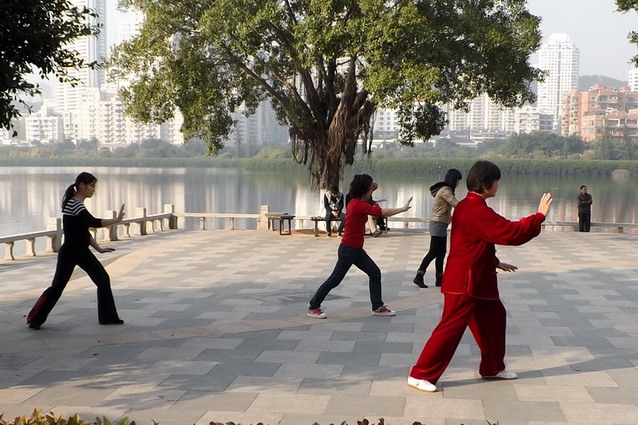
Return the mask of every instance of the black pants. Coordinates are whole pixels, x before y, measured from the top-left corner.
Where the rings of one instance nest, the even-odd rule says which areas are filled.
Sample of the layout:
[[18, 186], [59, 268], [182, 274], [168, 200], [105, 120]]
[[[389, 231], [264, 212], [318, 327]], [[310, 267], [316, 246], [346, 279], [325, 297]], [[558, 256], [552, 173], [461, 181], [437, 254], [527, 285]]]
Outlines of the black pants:
[[579, 223], [579, 232], [590, 232], [591, 220], [591, 212], [580, 212], [578, 213]]
[[345, 214], [341, 212], [339, 212], [338, 218], [335, 218], [331, 212], [327, 212], [326, 216], [325, 217], [326, 225], [326, 229], [328, 234], [331, 234], [332, 230], [331, 225], [332, 225], [332, 221], [340, 220], [340, 224], [338, 232], [340, 233], [344, 231], [343, 230], [345, 222]]
[[330, 291], [339, 285], [352, 265], [356, 266], [369, 276], [369, 284], [370, 298], [373, 310], [383, 306], [381, 284], [381, 272], [379, 268], [373, 260], [369, 256], [363, 248], [353, 248], [340, 244], [338, 251], [338, 260], [332, 273], [324, 283], [319, 288], [308, 305], [312, 309], [319, 308], [321, 304]]
[[63, 245], [59, 252], [55, 274], [51, 286], [44, 291], [28, 315], [27, 323], [37, 325], [41, 325], [46, 321], [49, 314], [61, 296], [70, 279], [76, 265], [83, 269], [95, 284], [97, 288], [98, 319], [100, 323], [107, 323], [119, 319], [116, 309], [110, 285], [110, 277], [102, 265], [88, 247], [71, 247]]
[[443, 272], [444, 260], [446, 253], [447, 237], [430, 236], [430, 247], [428, 252], [422, 261], [418, 269], [420, 271], [425, 272], [432, 260], [435, 260], [436, 276], [438, 277], [442, 276]]

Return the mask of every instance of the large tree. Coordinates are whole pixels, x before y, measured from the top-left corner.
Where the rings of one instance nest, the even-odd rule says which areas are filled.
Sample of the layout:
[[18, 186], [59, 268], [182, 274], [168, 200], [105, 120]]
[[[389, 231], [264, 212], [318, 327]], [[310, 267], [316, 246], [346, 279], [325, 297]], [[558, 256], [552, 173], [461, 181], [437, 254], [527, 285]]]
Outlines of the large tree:
[[95, 66], [95, 64], [86, 64], [79, 56], [77, 52], [68, 49], [70, 43], [81, 37], [86, 37], [97, 33], [98, 28], [90, 24], [90, 18], [96, 15], [87, 8], [77, 8], [68, 0], [0, 0], [0, 71], [0, 128], [11, 129], [11, 120], [21, 115], [18, 105], [22, 104], [29, 110], [29, 106], [24, 100], [25, 96], [32, 96], [40, 94], [40, 87], [26, 78], [32, 72], [37, 73], [42, 78], [47, 78], [52, 75], [61, 81], [66, 81], [72, 84], [74, 80], [69, 77], [68, 70], [85, 66]]
[[[638, 0], [616, 0], [617, 10], [621, 12], [626, 13], [631, 11], [638, 12]], [[638, 44], [638, 31], [632, 31], [629, 35], [630, 41], [635, 44]], [[638, 66], [638, 55], [633, 58], [634, 65]]]
[[199, 137], [207, 142], [210, 152], [214, 153], [223, 146], [222, 140], [232, 128], [231, 112], [242, 104], [250, 113], [263, 99], [270, 99], [282, 123], [289, 126], [295, 159], [309, 166], [315, 184], [325, 187], [337, 183], [344, 164], [354, 163], [358, 140], [363, 140], [361, 152], [369, 153], [372, 116], [378, 107], [397, 108], [401, 126], [401, 142], [406, 144], [438, 134], [444, 126], [445, 116], [438, 106], [448, 102], [460, 107], [466, 106], [465, 102], [484, 92], [503, 105], [512, 106], [534, 99], [529, 84], [540, 77], [540, 72], [528, 64], [529, 56], [540, 46], [539, 19], [527, 11], [523, 0], [121, 0], [121, 7], [140, 10], [146, 15], [139, 36], [117, 48], [112, 64], [122, 78], [130, 78], [130, 85], [122, 93], [129, 113], [144, 121], [162, 121], [171, 117], [178, 108], [184, 116], [183, 130], [186, 138]]

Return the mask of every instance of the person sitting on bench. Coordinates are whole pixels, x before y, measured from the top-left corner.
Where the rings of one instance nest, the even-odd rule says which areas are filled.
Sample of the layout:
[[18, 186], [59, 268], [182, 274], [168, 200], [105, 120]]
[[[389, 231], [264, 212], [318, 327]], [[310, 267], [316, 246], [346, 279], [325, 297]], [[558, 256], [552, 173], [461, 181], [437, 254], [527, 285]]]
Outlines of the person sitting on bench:
[[332, 220], [340, 220], [340, 224], [338, 232], [339, 236], [342, 234], [345, 220], [345, 215], [342, 211], [344, 207], [344, 197], [337, 186], [332, 186], [328, 192], [324, 196], [324, 205], [326, 212], [325, 220], [326, 222], [327, 236], [330, 237], [332, 232]]

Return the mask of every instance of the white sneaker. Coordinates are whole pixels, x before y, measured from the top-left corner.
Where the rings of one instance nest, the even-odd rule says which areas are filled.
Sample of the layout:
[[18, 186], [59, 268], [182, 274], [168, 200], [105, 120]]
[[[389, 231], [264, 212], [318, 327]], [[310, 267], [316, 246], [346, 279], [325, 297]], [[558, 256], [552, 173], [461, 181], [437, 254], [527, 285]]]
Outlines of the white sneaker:
[[421, 391], [428, 392], [437, 392], [438, 388], [430, 382], [426, 380], [417, 379], [409, 376], [407, 380], [407, 384], [411, 387]]
[[484, 376], [481, 378], [486, 379], [497, 379], [508, 380], [517, 379], [517, 374], [512, 372], [510, 372], [504, 369], [495, 375], [493, 376]]

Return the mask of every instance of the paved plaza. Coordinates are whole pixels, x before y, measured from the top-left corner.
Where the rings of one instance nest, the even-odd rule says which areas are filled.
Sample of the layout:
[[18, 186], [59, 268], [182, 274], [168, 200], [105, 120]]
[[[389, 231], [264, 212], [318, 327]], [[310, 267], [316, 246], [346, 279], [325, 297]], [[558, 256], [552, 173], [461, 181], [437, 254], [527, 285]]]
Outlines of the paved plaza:
[[[140, 425], [205, 425], [212, 421], [296, 425], [355, 423], [363, 418], [385, 418], [387, 424], [475, 425], [498, 421], [500, 425], [587, 425], [638, 424], [638, 235], [598, 233], [548, 232], [522, 247], [497, 247], [501, 260], [520, 266], [518, 273], [500, 273], [501, 295], [508, 311], [507, 365], [520, 379], [511, 381], [482, 381], [477, 374], [479, 353], [468, 331], [435, 394], [421, 393], [406, 386], [407, 375], [441, 314], [442, 297], [437, 288], [420, 289], [410, 282], [428, 244], [428, 236], [424, 230], [393, 230], [378, 238], [366, 238], [366, 249], [383, 270], [384, 301], [399, 313], [394, 317], [371, 317], [366, 275], [354, 269], [324, 302], [328, 320], [306, 318], [307, 301], [334, 266], [339, 239], [304, 235], [280, 236], [274, 231], [171, 231], [104, 244], [118, 249], [114, 254], [98, 254], [110, 273], [118, 309], [125, 326], [98, 326], [94, 285], [78, 270], [48, 321], [39, 332], [26, 327], [25, 315], [53, 276], [55, 254], [0, 262], [0, 410], [7, 418], [29, 414], [36, 408], [62, 415], [80, 414], [85, 420], [104, 415], [112, 420], [126, 416]], [[433, 281], [430, 269], [425, 281]]]

